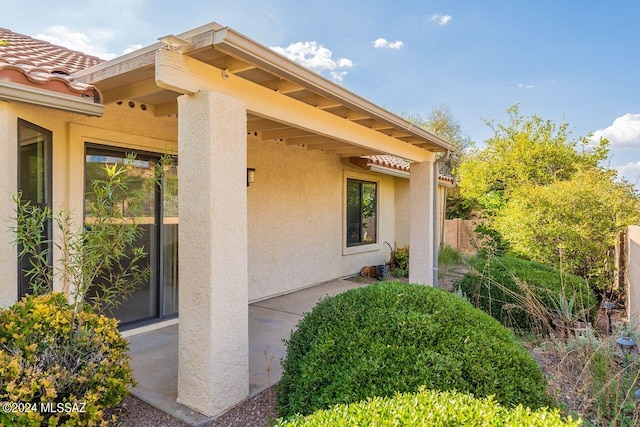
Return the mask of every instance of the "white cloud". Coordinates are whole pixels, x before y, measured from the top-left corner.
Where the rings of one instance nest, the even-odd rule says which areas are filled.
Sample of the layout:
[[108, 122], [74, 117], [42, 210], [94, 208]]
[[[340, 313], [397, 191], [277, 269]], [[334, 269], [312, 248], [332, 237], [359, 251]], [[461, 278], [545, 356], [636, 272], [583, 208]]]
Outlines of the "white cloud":
[[318, 73], [328, 72], [330, 77], [336, 82], [341, 83], [344, 77], [347, 73], [346, 69], [353, 67], [355, 64], [351, 60], [344, 58], [332, 59], [332, 51], [314, 41], [310, 42], [299, 42], [291, 44], [287, 48], [277, 47], [272, 47], [273, 50]]
[[382, 48], [399, 49], [403, 47], [404, 43], [403, 42], [399, 40], [394, 42], [390, 42], [388, 41], [384, 38], [379, 38], [372, 42], [375, 48]]
[[123, 54], [131, 53], [132, 52], [140, 49], [144, 46], [140, 44], [134, 44], [136, 45], [131, 45], [123, 51]]
[[518, 83], [518, 88], [529, 89], [531, 89], [535, 87], [534, 85], [528, 84]]
[[[46, 41], [53, 44], [65, 47], [69, 49], [78, 51], [105, 59], [111, 59], [117, 56], [116, 54], [109, 52], [101, 45], [93, 42], [89, 36], [81, 32], [75, 32], [65, 26], [57, 25], [48, 28], [48, 34], [36, 34], [34, 38]], [[112, 36], [109, 34], [104, 33], [100, 35], [106, 39]]]
[[607, 138], [610, 142], [612, 147], [621, 148], [640, 147], [640, 113], [632, 114], [633, 113], [628, 113], [615, 119], [611, 125], [604, 129], [597, 130], [593, 134], [593, 140], [596, 141], [603, 137]]
[[439, 23], [438, 24], [438, 25], [443, 26], [447, 24], [452, 18], [452, 15], [447, 15], [435, 14], [430, 17], [431, 21]]
[[640, 181], [640, 160], [635, 162], [630, 162], [624, 165], [619, 166], [615, 167], [620, 177], [623, 177], [629, 182], [637, 185]]

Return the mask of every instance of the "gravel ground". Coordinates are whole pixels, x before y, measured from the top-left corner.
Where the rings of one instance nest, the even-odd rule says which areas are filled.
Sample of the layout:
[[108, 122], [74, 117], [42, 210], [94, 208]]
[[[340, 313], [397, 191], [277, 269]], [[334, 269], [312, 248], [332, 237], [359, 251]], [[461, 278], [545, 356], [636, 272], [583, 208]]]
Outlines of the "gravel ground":
[[[268, 389], [227, 412], [209, 423], [206, 427], [241, 427], [248, 426], [255, 427], [268, 427], [274, 413], [274, 403], [270, 402]], [[134, 397], [128, 396], [116, 411], [118, 418], [116, 426], [127, 427], [185, 427], [189, 425], [145, 403]], [[272, 389], [272, 400], [275, 399], [275, 389]]]

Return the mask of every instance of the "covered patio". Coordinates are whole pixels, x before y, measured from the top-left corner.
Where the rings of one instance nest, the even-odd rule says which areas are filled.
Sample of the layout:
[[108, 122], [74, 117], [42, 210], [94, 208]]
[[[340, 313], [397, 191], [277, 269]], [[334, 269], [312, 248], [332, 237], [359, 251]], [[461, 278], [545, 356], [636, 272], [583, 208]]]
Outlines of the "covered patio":
[[[291, 332], [305, 313], [310, 311], [320, 299], [362, 286], [367, 283], [339, 279], [309, 288], [249, 305], [249, 389], [250, 397], [258, 394], [279, 381], [282, 373], [280, 361], [287, 353], [282, 339], [288, 339]], [[209, 418], [176, 402], [177, 397], [178, 357], [178, 325], [174, 324], [162, 328], [129, 336], [131, 361], [137, 385], [132, 391], [133, 396], [191, 425], [197, 425], [210, 419]]]
[[[266, 366], [265, 346], [278, 358], [283, 334], [268, 342], [258, 342], [254, 331], [271, 323], [255, 313], [271, 309], [263, 303], [248, 304], [358, 272], [363, 266], [382, 265], [388, 247], [383, 242], [397, 243], [403, 235], [405, 245], [411, 245], [410, 281], [430, 285], [437, 281], [437, 153], [446, 153], [453, 147], [448, 142], [366, 100], [227, 27], [214, 23], [178, 35], [162, 37], [160, 42], [74, 74], [79, 81], [97, 86], [110, 107], [143, 105], [154, 123], [169, 119], [176, 127], [170, 138], [179, 160], [178, 201], [179, 320], [176, 340], [157, 332], [158, 341], [177, 342], [177, 368], [171, 367], [171, 400], [207, 416], [216, 416], [241, 402], [257, 390], [254, 366]], [[412, 164], [404, 178], [352, 163], [352, 157], [389, 154]], [[287, 333], [307, 307], [294, 305], [292, 311], [280, 310], [279, 328]], [[364, 210], [364, 187], [370, 188], [375, 221], [370, 226], [361, 219], [374, 216]], [[151, 362], [152, 377], [169, 373]], [[151, 343], [133, 344], [132, 349], [153, 347]], [[248, 170], [255, 171], [256, 183], [248, 181]], [[347, 210], [358, 218], [347, 224]], [[145, 140], [136, 136], [131, 147]], [[347, 199], [353, 200], [357, 207], [348, 207]]]

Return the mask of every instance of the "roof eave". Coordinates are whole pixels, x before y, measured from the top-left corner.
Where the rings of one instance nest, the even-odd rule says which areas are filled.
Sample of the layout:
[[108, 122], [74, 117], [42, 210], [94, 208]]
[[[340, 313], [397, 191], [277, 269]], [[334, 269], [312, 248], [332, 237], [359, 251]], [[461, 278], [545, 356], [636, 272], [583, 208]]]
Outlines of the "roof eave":
[[0, 100], [16, 101], [80, 114], [97, 117], [103, 116], [104, 110], [104, 105], [78, 97], [62, 94], [55, 92], [43, 90], [39, 90], [31, 87], [6, 81], [0, 81]]
[[445, 140], [372, 103], [291, 60], [279, 54], [271, 49], [248, 38], [227, 26], [215, 31], [213, 44], [216, 49], [228, 54], [256, 65], [321, 95], [339, 102], [345, 106], [368, 115], [373, 118], [396, 128], [404, 130], [413, 135], [438, 148], [432, 151], [456, 150], [454, 146]]

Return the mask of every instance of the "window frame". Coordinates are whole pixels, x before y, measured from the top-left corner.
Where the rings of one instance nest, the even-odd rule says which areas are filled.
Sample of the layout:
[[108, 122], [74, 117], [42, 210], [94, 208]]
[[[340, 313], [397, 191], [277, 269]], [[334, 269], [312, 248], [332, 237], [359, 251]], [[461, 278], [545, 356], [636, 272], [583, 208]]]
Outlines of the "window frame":
[[[43, 202], [31, 201], [34, 206], [53, 208], [53, 187], [52, 183], [53, 179], [53, 133], [52, 131], [20, 118], [17, 119], [17, 139], [16, 143], [17, 147], [17, 192], [19, 193], [23, 190], [22, 183], [22, 172], [21, 168], [23, 147], [22, 138], [24, 128], [42, 134], [44, 140], [43, 145], [44, 182], [43, 189]], [[22, 273], [23, 269], [23, 261], [17, 257], [17, 297], [20, 299], [29, 292], [25, 278]], [[52, 232], [53, 222], [50, 218], [46, 223], [45, 238], [47, 242], [49, 258], [48, 259], [49, 268], [53, 269], [53, 249]]]
[[[349, 255], [366, 252], [371, 252], [379, 250], [381, 246], [379, 233], [380, 229], [380, 192], [381, 185], [380, 180], [375, 177], [370, 175], [357, 173], [349, 171], [345, 171], [343, 178], [343, 193], [342, 200], [343, 206], [342, 213], [343, 229], [342, 233], [343, 251], [343, 255]], [[348, 184], [350, 180], [375, 184], [376, 188], [376, 212], [375, 231], [376, 241], [369, 243], [364, 242], [360, 243], [348, 243], [348, 222], [347, 218], [348, 210], [348, 205], [347, 201], [348, 193]]]

